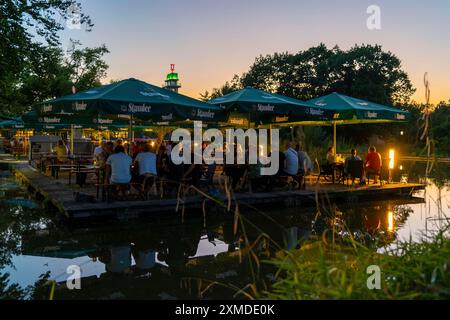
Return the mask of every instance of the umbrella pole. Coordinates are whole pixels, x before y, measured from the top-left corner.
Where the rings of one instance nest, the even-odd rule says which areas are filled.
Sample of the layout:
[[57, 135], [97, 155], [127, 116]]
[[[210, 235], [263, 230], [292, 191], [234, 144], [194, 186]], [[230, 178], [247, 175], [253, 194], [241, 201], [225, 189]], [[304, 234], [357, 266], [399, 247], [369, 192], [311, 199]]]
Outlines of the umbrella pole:
[[271, 123], [269, 126], [269, 139], [270, 153], [272, 150], [272, 129], [273, 127]]
[[70, 139], [70, 150], [72, 155], [74, 155], [74, 125], [72, 124], [71, 123]]
[[134, 141], [133, 130], [133, 116], [132, 114], [130, 118], [129, 129], [129, 139], [128, 150], [128, 154], [131, 154], [132, 148], [131, 150], [131, 145]]
[[333, 143], [334, 153], [336, 156], [337, 152], [337, 125], [335, 121], [333, 123]]

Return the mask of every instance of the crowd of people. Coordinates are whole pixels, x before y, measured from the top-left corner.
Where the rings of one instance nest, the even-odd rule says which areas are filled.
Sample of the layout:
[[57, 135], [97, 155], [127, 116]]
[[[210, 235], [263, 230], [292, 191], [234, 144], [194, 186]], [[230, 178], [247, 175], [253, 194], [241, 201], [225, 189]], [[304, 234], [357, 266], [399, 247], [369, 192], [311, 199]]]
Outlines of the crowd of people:
[[[208, 190], [213, 184], [213, 178], [218, 164], [195, 164], [195, 149], [193, 145], [190, 154], [192, 164], [175, 164], [171, 158], [171, 152], [176, 144], [171, 142], [151, 143], [144, 141], [125, 145], [120, 139], [114, 142], [103, 140], [99, 146], [94, 149], [94, 164], [103, 171], [102, 180], [104, 184], [117, 186], [117, 191], [127, 192], [132, 184], [141, 185], [145, 188], [155, 185], [156, 178], [164, 178], [168, 185], [174, 187], [168, 189], [175, 191], [181, 182], [199, 188], [206, 186]], [[249, 164], [249, 149], [243, 150], [240, 145], [227, 146], [225, 143], [224, 148], [234, 148], [236, 159], [239, 152], [244, 152], [245, 164], [223, 164], [223, 173], [229, 180], [232, 189], [236, 191], [270, 191], [275, 187], [285, 186], [290, 181], [295, 182], [296, 187], [300, 189], [305, 187], [304, 177], [310, 174], [313, 170], [313, 162], [308, 154], [299, 143], [288, 142], [283, 150], [279, 150], [279, 161], [278, 172], [272, 176], [261, 176], [261, 169], [264, 165], [259, 161], [255, 164]], [[376, 151], [375, 147], [370, 147], [364, 162], [357, 154], [357, 149], [352, 149], [349, 156], [343, 161], [331, 146], [327, 151], [326, 160], [329, 165], [333, 165], [333, 171], [337, 167], [341, 167], [343, 175], [347, 173], [350, 161], [363, 161], [364, 182], [366, 175], [372, 174], [376, 180], [382, 165], [381, 155]], [[68, 150], [62, 140], [53, 150], [59, 160], [67, 159]], [[202, 151], [208, 146], [203, 143]]]
[[[175, 164], [171, 158], [171, 151], [175, 147], [175, 143], [166, 142], [153, 146], [146, 142], [134, 143], [130, 146], [124, 147], [122, 141], [118, 140], [116, 142], [104, 141], [94, 150], [94, 163], [104, 171], [104, 183], [110, 185], [117, 185], [119, 189], [128, 189], [130, 183], [142, 184], [154, 182], [156, 178], [164, 178], [167, 183], [175, 186], [182, 182], [198, 188], [207, 187], [208, 191], [213, 184], [213, 178], [217, 167], [217, 163], [207, 164], [194, 162], [195, 150], [193, 146], [190, 155], [192, 164]], [[262, 176], [260, 168], [264, 166], [259, 162], [255, 164], [248, 164], [248, 150], [241, 150], [240, 145], [227, 146], [225, 143], [224, 148], [233, 147], [237, 159], [238, 152], [245, 152], [245, 164], [224, 164], [223, 169], [224, 176], [228, 177], [232, 188], [237, 191], [242, 191], [247, 186], [250, 191], [262, 188], [266, 191], [286, 182], [286, 178], [292, 177], [293, 180], [298, 182], [298, 187], [305, 187], [302, 178], [313, 170], [313, 164], [307, 153], [302, 149], [300, 144], [287, 143], [285, 151], [280, 151], [279, 158], [279, 170], [275, 176]], [[202, 151], [208, 146], [203, 143]]]
[[108, 185], [115, 185], [118, 189], [124, 193], [128, 190], [131, 183], [147, 188], [153, 186], [157, 178], [164, 179], [169, 191], [175, 191], [177, 186], [182, 182], [187, 183], [196, 187], [200, 187], [200, 182], [204, 168], [202, 164], [195, 164], [192, 160], [191, 164], [177, 164], [172, 161], [171, 156], [171, 151], [175, 144], [163, 142], [157, 145], [153, 142], [152, 144], [146, 141], [133, 143], [126, 147], [120, 139], [114, 143], [109, 141], [102, 141], [100, 145], [94, 149], [94, 162], [100, 169], [104, 169], [104, 183]]
[[5, 152], [18, 156], [23, 154], [27, 154], [28, 150], [28, 144], [26, 140], [22, 137], [12, 137], [11, 139], [7, 139], [3, 140], [3, 144], [2, 147]]
[[[300, 189], [305, 187], [304, 177], [313, 171], [313, 164], [309, 156], [301, 147], [300, 143], [295, 144], [290, 142], [286, 144], [284, 151], [280, 149], [278, 159], [279, 161], [277, 174], [270, 176], [265, 176], [261, 175], [261, 169], [264, 165], [258, 161], [258, 164], [248, 164], [238, 165], [231, 165], [225, 164], [224, 171], [231, 181], [231, 186], [234, 190], [241, 191], [247, 186], [249, 191], [256, 191], [261, 190], [266, 191], [270, 191], [275, 187], [283, 187], [287, 185], [290, 179], [296, 183], [296, 187]], [[245, 159], [248, 160], [248, 148], [245, 152]]]

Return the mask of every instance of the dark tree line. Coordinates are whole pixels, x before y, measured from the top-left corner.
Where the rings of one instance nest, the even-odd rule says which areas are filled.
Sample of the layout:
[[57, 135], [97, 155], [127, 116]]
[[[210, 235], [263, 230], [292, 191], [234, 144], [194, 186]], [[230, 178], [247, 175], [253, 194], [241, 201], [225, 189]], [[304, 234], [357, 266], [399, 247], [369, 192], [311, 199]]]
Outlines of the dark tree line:
[[[104, 54], [108, 53], [108, 49], [104, 45], [94, 48], [83, 48], [79, 42], [72, 41], [70, 48], [64, 50], [61, 45], [59, 32], [64, 29], [66, 20], [71, 18], [70, 8], [75, 5], [81, 10], [81, 5], [73, 0], [53, 0], [49, 1], [35, 0], [9, 0], [0, 2], [0, 117], [11, 117], [19, 115], [28, 109], [33, 103], [58, 96], [71, 93], [73, 85], [79, 91], [100, 84], [100, 79], [106, 75], [107, 65], [103, 59]], [[80, 11], [79, 21], [88, 32], [92, 29], [93, 23], [89, 17]]]
[[[412, 115], [410, 123], [397, 125], [387, 124], [343, 126], [339, 128], [338, 135], [352, 141], [357, 144], [366, 143], [370, 135], [376, 134], [387, 141], [397, 138], [401, 130], [405, 132], [405, 139], [409, 143], [419, 147], [424, 145], [420, 139], [424, 106], [410, 101], [415, 90], [407, 74], [402, 67], [400, 59], [390, 52], [383, 51], [381, 46], [375, 45], [356, 45], [348, 50], [342, 50], [338, 47], [327, 48], [323, 43], [307, 50], [296, 53], [276, 53], [264, 56], [258, 56], [247, 72], [240, 76], [235, 75], [233, 79], [222, 86], [201, 94], [201, 99], [208, 100], [249, 86], [267, 91], [305, 100], [335, 92], [388, 105], [393, 105], [408, 109]], [[450, 130], [450, 112], [449, 103], [441, 102], [433, 112], [430, 133], [437, 149], [450, 155], [450, 139], [447, 134]], [[309, 130], [319, 137], [317, 143], [324, 140], [325, 136], [332, 134], [330, 129]], [[305, 135], [301, 128], [296, 128], [296, 137], [300, 138]]]
[[407, 74], [402, 69], [401, 62], [393, 53], [383, 51], [381, 46], [363, 45], [357, 45], [346, 51], [342, 50], [337, 46], [331, 49], [327, 48], [324, 44], [294, 54], [288, 53], [277, 53], [258, 57], [248, 71], [241, 76], [235, 76], [233, 80], [220, 88], [215, 89], [210, 93], [202, 94], [203, 99], [212, 98], [228, 92], [248, 86], [304, 100], [308, 100], [323, 95], [336, 92], [380, 103], [391, 104], [403, 104], [408, 103], [411, 96], [415, 91]]

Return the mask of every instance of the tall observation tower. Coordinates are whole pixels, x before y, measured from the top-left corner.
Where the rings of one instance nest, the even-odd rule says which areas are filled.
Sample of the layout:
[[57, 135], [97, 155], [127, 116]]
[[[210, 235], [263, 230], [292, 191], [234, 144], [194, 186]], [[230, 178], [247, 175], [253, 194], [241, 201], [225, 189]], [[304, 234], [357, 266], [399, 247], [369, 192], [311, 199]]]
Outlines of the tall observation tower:
[[178, 73], [176, 73], [174, 72], [175, 68], [175, 64], [171, 64], [170, 66], [171, 72], [166, 76], [165, 85], [162, 87], [165, 89], [172, 90], [170, 91], [178, 92], [179, 88], [181, 88], [179, 81]]

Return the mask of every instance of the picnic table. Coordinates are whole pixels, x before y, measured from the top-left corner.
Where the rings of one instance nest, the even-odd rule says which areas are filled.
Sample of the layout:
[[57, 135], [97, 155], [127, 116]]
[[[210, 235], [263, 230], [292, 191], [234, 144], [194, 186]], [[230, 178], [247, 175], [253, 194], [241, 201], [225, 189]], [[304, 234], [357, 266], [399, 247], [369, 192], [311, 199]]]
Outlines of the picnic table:
[[68, 156], [66, 161], [62, 162], [57, 162], [58, 158], [55, 154], [46, 152], [42, 153], [35, 153], [35, 155], [38, 155], [37, 168], [44, 174], [49, 168], [51, 171], [51, 175], [57, 179], [59, 178], [59, 171], [69, 171], [75, 170], [84, 166], [92, 164], [93, 162], [92, 156], [78, 155], [72, 156]]
[[72, 180], [72, 176], [74, 173], [77, 177], [81, 175], [81, 174], [85, 175], [94, 174], [97, 176], [97, 185], [100, 181], [100, 174], [102, 170], [100, 167], [93, 165], [83, 165], [79, 164], [71, 167], [69, 171], [69, 185], [71, 185]]

